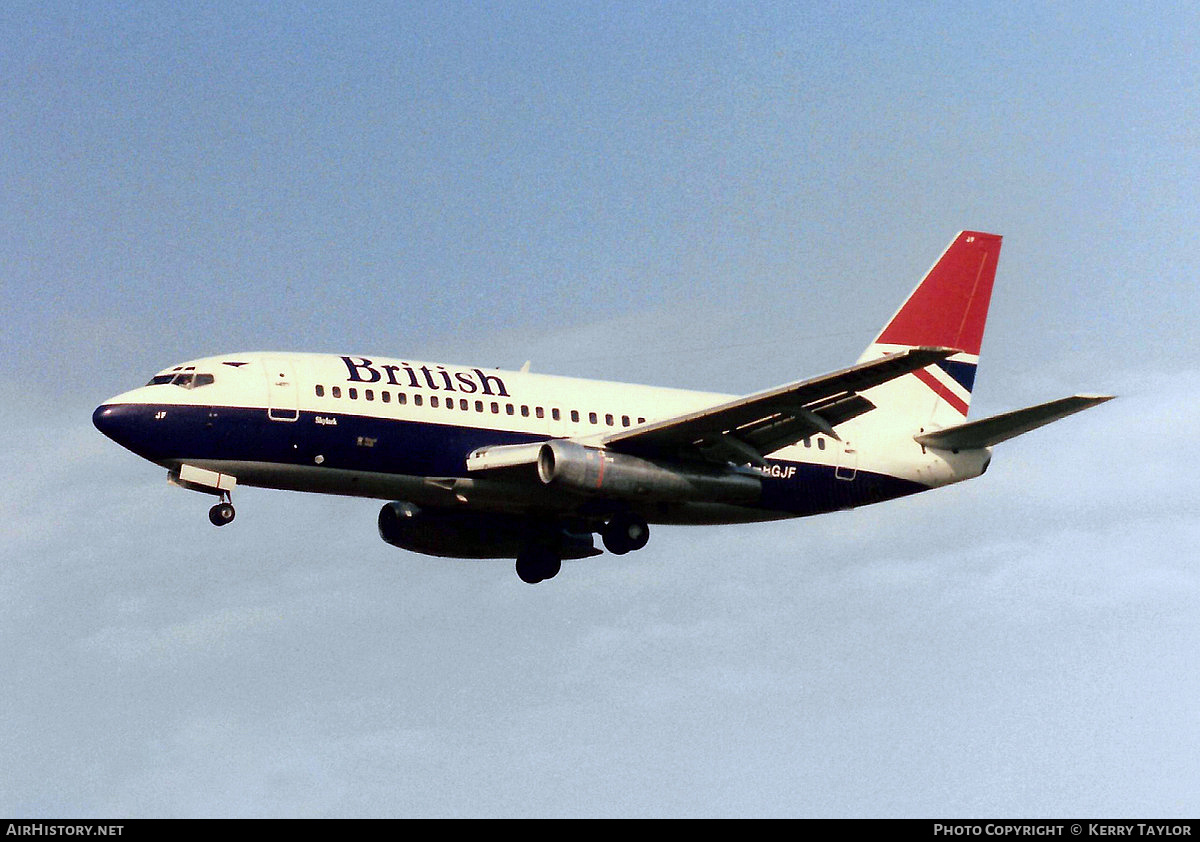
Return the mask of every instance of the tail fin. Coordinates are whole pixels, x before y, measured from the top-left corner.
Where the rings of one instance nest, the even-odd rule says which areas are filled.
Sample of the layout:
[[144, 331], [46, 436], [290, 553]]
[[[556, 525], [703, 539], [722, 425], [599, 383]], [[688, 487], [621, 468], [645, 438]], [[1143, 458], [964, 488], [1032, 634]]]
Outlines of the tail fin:
[[968, 413], [1002, 238], [998, 235], [965, 230], [958, 235], [859, 359], [863, 362], [915, 346], [939, 346], [959, 349], [961, 353], [871, 391], [871, 400], [897, 423], [935, 429], [961, 423]]

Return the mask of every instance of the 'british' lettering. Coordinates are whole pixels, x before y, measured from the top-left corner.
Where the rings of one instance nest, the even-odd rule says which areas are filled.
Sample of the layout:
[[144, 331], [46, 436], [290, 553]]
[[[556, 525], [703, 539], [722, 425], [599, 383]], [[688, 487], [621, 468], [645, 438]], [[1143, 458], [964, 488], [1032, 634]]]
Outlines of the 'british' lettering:
[[[489, 374], [478, 368], [467, 370], [449, 371], [438, 365], [435, 372], [427, 366], [421, 366], [415, 370], [411, 365], [405, 362], [376, 365], [373, 361], [364, 357], [341, 356], [342, 360], [347, 367], [348, 381], [358, 383], [377, 383], [384, 381], [391, 386], [405, 386], [413, 388], [425, 388], [436, 391], [459, 391], [469, 394], [479, 393], [490, 396], [509, 397], [509, 393], [502, 378], [493, 374]], [[399, 376], [402, 371], [406, 382]], [[418, 379], [417, 372], [423, 376]]]

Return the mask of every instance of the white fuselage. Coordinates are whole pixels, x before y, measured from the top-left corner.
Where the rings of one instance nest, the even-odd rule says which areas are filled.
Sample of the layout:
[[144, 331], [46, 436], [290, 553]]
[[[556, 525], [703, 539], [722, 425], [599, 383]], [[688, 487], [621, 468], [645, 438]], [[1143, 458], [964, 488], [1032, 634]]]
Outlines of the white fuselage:
[[[585, 444], [615, 431], [695, 411], [732, 399], [730, 395], [377, 357], [283, 353], [247, 353], [204, 358], [163, 371], [147, 385], [110, 399], [96, 414], [109, 410], [107, 433], [134, 452], [175, 471], [185, 464], [235, 477], [239, 484], [409, 501], [423, 505], [468, 507], [488, 511], [573, 511], [589, 503], [497, 472], [473, 476], [465, 457], [479, 447], [569, 438]], [[956, 454], [922, 448], [911, 437], [920, 430], [895, 429], [868, 414], [839, 426], [839, 438], [818, 434], [768, 455], [767, 464], [756, 469], [762, 478], [763, 498], [754, 505], [657, 501], [639, 512], [650, 522], [701, 523], [753, 521], [819, 513], [888, 499], [979, 475], [986, 466], [987, 450]]]

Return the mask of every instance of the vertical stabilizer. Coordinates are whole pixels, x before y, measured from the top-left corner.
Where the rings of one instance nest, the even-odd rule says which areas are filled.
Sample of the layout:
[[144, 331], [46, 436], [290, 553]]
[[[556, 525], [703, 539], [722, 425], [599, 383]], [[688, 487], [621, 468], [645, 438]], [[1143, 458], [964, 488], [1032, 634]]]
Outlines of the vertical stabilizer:
[[862, 355], [860, 363], [915, 346], [936, 346], [958, 348], [961, 353], [871, 391], [871, 400], [896, 424], [935, 429], [961, 423], [968, 413], [1002, 238], [998, 235], [974, 231], [961, 231]]

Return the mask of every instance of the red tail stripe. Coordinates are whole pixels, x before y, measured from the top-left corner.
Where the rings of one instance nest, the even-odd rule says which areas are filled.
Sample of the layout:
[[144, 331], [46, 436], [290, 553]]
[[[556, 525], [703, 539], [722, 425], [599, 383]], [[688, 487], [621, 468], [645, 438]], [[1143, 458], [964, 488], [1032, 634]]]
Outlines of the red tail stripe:
[[968, 404], [952, 392], [940, 382], [926, 368], [913, 372], [915, 376], [924, 383], [939, 396], [965, 417], [968, 412]]

